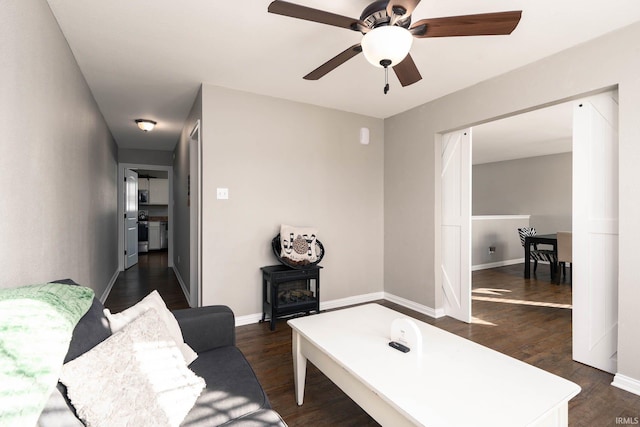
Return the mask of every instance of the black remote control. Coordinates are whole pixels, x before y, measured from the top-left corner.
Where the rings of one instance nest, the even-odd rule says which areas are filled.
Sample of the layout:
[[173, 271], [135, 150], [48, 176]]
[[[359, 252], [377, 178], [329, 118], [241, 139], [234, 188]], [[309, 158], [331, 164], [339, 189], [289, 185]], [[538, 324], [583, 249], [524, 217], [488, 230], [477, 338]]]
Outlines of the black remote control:
[[404, 353], [406, 353], [410, 351], [410, 348], [399, 343], [394, 341], [390, 341], [392, 342], [389, 342], [389, 346]]

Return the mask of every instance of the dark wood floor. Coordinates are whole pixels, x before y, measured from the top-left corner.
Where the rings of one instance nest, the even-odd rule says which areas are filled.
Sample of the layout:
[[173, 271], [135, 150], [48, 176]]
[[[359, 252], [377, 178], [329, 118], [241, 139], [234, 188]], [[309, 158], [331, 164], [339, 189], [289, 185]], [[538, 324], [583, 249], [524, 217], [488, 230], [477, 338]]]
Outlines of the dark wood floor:
[[[569, 425], [574, 426], [616, 426], [616, 417], [640, 417], [640, 397], [611, 386], [612, 375], [573, 361], [571, 357], [571, 285], [566, 283], [558, 285], [550, 281], [548, 266], [539, 266], [537, 274], [526, 280], [521, 276], [524, 268], [520, 265], [473, 272], [473, 323], [467, 324], [447, 317], [434, 319], [387, 301], [378, 301], [378, 303], [561, 376], [577, 383], [582, 387], [582, 392], [569, 403]], [[295, 404], [291, 352], [291, 331], [285, 320], [277, 322], [276, 331], [270, 332], [268, 323], [247, 325], [236, 328], [237, 344], [252, 365], [273, 406], [291, 427], [312, 425], [373, 426], [379, 425], [372, 419], [316, 368], [309, 363], [304, 405], [300, 408]], [[135, 303], [158, 285], [159, 291], [171, 309], [182, 308], [187, 305], [172, 271], [161, 266], [162, 261], [153, 254], [140, 264], [121, 274], [105, 305], [115, 311]]]
[[152, 291], [156, 289], [171, 310], [180, 309], [189, 307], [175, 274], [172, 269], [168, 268], [168, 251], [155, 251], [139, 255], [139, 263], [120, 273], [104, 305], [113, 313], [119, 312], [137, 303]]

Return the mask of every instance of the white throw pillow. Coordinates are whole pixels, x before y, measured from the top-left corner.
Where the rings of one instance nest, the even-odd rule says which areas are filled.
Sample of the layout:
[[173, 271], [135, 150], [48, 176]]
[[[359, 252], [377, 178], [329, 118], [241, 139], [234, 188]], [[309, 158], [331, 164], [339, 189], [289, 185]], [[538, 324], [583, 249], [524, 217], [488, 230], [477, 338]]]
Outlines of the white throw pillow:
[[168, 309], [164, 301], [157, 291], [154, 290], [142, 300], [133, 306], [119, 313], [112, 314], [107, 308], [104, 312], [110, 323], [111, 329], [113, 333], [119, 331], [132, 321], [151, 308], [155, 308], [158, 315], [165, 325], [181, 351], [187, 366], [197, 358], [197, 353], [185, 343], [178, 323], [174, 316]]
[[60, 380], [67, 388], [67, 394], [78, 415], [87, 426], [97, 427], [126, 426], [178, 426], [190, 411], [205, 386], [204, 380], [193, 373], [184, 363], [181, 352], [153, 307], [97, 346], [63, 366]]
[[297, 262], [306, 263], [314, 262], [317, 260], [316, 245], [316, 241], [317, 229], [309, 227], [296, 227], [282, 224], [280, 232], [281, 246], [281, 257]]

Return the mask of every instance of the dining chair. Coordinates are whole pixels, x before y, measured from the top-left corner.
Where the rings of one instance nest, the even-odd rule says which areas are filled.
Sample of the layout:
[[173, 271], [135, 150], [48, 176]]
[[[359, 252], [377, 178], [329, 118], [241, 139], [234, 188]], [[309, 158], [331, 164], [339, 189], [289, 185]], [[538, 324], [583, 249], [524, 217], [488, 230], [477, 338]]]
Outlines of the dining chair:
[[[557, 232], [557, 238], [558, 260], [559, 264], [562, 268], [562, 275], [564, 280], [566, 280], [566, 263], [569, 263], [569, 269], [570, 267], [569, 276], [571, 282], [572, 280], [572, 232]], [[560, 272], [558, 272], [557, 281], [559, 284], [560, 280]]]
[[[530, 256], [534, 261], [534, 273], [536, 272], [538, 261], [545, 261], [550, 263], [550, 274], [553, 281], [555, 269], [557, 262], [557, 255], [554, 250], [540, 249], [537, 248], [537, 244], [533, 243], [530, 252]], [[517, 229], [523, 249], [525, 245], [525, 238], [531, 236], [536, 236], [536, 229], [532, 227], [523, 227]]]

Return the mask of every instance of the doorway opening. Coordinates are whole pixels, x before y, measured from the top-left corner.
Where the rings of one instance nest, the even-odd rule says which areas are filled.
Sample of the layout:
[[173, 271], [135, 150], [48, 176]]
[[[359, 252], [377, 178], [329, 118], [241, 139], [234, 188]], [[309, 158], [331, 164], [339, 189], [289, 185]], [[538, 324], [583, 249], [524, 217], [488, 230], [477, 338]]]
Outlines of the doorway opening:
[[[173, 260], [175, 243], [174, 234], [174, 185], [173, 167], [147, 164], [120, 163], [118, 167], [118, 209], [119, 241], [118, 256], [120, 273], [111, 288], [106, 291], [108, 303], [117, 310], [129, 307], [147, 295], [150, 289], [157, 289], [170, 309], [189, 308], [188, 290], [176, 273]], [[125, 211], [127, 195], [124, 177], [131, 171], [139, 176], [138, 185], [141, 181], [143, 194], [136, 194], [135, 202], [139, 202], [142, 195], [143, 203], [136, 203], [137, 225], [144, 226], [148, 235], [146, 243], [149, 252], [140, 251], [138, 255], [139, 263], [125, 267], [125, 246], [127, 242], [125, 226]]]
[[[173, 268], [173, 175], [171, 166], [121, 163], [119, 167], [119, 192], [118, 211], [119, 225], [118, 229], [124, 231], [119, 233], [118, 246], [119, 271], [123, 271], [136, 263], [126, 262], [134, 247], [131, 243], [132, 237], [131, 226], [126, 227], [126, 221], [133, 222], [126, 208], [135, 205], [136, 239], [143, 238], [136, 242], [135, 248], [139, 256], [150, 251], [167, 251], [167, 268]], [[138, 176], [134, 195], [127, 192], [134, 189], [126, 185], [125, 177], [134, 173]]]
[[[507, 308], [503, 305], [517, 305], [523, 311], [535, 316], [536, 311], [526, 307], [548, 307], [571, 312], [572, 304], [571, 285], [567, 278], [571, 277], [570, 270], [563, 280], [551, 276], [551, 265], [541, 261], [529, 280], [523, 279], [523, 246], [517, 230], [521, 228], [534, 228], [537, 235], [554, 235], [559, 231], [572, 231], [572, 162], [573, 140], [573, 103], [566, 102], [473, 127], [472, 168], [472, 302], [495, 307], [497, 312]], [[571, 327], [570, 315], [564, 319], [569, 331]], [[554, 249], [550, 246], [537, 245], [538, 249]], [[487, 283], [489, 276], [494, 283]], [[476, 318], [472, 321], [489, 320]]]
[[[574, 153], [572, 174], [573, 190], [570, 230], [573, 229], [574, 264], [573, 281], [580, 284], [572, 295], [573, 319], [573, 358], [578, 361], [614, 373], [617, 344], [617, 134], [617, 92], [608, 92], [572, 102], [573, 135], [571, 139]], [[468, 310], [464, 310], [465, 300], [471, 300], [471, 265], [465, 261], [464, 252], [470, 260], [471, 233], [465, 234], [465, 222], [471, 224], [471, 212], [463, 202], [471, 199], [471, 138], [465, 148], [463, 138], [459, 138], [460, 144], [453, 145], [459, 154], [454, 156], [451, 141], [456, 141], [456, 135], [471, 135], [471, 128], [442, 136], [442, 155], [441, 196], [442, 200], [441, 237], [442, 292], [446, 313], [463, 321], [471, 322], [471, 303]], [[483, 288], [477, 299], [487, 301], [497, 296], [501, 291], [494, 286]], [[495, 245], [487, 244], [487, 252], [495, 251]], [[606, 282], [606, 286], [599, 286], [595, 281]], [[597, 308], [592, 301], [598, 301]], [[455, 238], [451, 239], [451, 229]]]
[[138, 251], [140, 255], [158, 251], [168, 251], [168, 231], [169, 203], [168, 172], [157, 170], [137, 169], [138, 177]]

